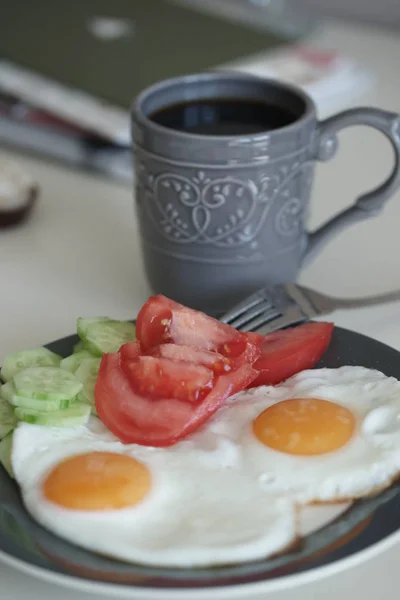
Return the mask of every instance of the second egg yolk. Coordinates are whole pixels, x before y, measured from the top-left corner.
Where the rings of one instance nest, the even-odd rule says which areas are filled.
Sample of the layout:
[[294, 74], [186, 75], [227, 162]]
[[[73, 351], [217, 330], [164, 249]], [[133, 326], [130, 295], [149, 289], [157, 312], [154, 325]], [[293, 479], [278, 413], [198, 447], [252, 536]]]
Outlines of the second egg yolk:
[[113, 510], [133, 506], [140, 502], [149, 491], [151, 486], [151, 476], [147, 467], [130, 456], [106, 452], [91, 452], [74, 456], [66, 459], [54, 467], [47, 476], [43, 483], [42, 489], [46, 499], [64, 508], [70, 509], [94, 511], [99, 510]]
[[319, 455], [334, 451], [345, 445], [352, 437], [355, 427], [355, 417], [348, 409], [331, 401], [315, 398], [292, 398], [280, 402], [268, 408], [259, 415], [253, 423], [253, 431], [260, 442], [274, 450], [293, 455]]

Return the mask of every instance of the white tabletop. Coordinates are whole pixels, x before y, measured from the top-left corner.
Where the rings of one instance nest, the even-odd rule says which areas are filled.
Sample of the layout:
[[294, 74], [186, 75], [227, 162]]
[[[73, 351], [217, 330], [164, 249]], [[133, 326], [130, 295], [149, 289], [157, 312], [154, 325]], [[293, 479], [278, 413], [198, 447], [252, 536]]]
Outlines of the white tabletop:
[[[10, 351], [41, 344], [74, 332], [77, 315], [109, 314], [121, 318], [133, 318], [149, 293], [142, 267], [132, 207], [132, 191], [127, 187], [40, 161], [17, 156], [40, 182], [42, 191], [40, 201], [30, 221], [24, 227], [0, 233], [0, 272], [2, 283], [0, 302], [0, 360]], [[345, 232], [328, 245], [314, 263], [301, 273], [301, 281], [322, 291], [338, 295], [359, 295], [400, 288], [399, 252], [400, 192], [382, 214], [373, 220], [359, 224]], [[340, 135], [341, 148], [334, 162], [319, 167], [312, 202], [310, 227], [314, 227], [331, 214], [350, 204], [357, 194], [374, 186], [389, 172], [392, 159], [390, 145], [383, 137], [371, 130], [355, 128]], [[370, 68], [376, 76], [376, 84], [372, 92], [357, 100], [358, 104], [368, 104], [400, 112], [400, 82], [398, 76], [400, 56], [400, 37], [389, 33], [331, 22], [315, 39], [322, 46], [340, 50]], [[396, 547], [362, 565], [323, 581], [305, 585], [298, 590], [276, 593], [277, 600], [299, 600], [317, 597], [328, 600], [340, 597], [346, 599], [360, 593], [365, 600], [377, 598], [384, 585], [386, 598], [397, 598], [400, 585], [400, 572], [397, 559], [400, 549]], [[400, 349], [400, 303], [380, 308], [337, 312], [333, 317], [336, 324], [367, 334]], [[53, 586], [30, 578], [0, 564], [1, 597], [36, 600], [85, 600], [94, 596]]]

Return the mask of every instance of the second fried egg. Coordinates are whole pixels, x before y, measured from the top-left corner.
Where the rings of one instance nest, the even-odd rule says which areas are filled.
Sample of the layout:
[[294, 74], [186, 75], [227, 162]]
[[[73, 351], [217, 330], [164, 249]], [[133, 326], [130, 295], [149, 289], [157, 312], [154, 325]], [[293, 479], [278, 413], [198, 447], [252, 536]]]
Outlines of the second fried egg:
[[265, 490], [292, 498], [296, 502], [301, 503], [338, 501], [359, 498], [381, 490], [390, 485], [400, 472], [400, 382], [377, 371], [359, 367], [346, 366], [336, 369], [323, 369], [303, 371], [277, 387], [259, 387], [239, 394], [218, 412], [208, 427], [208, 434], [226, 435], [239, 449], [246, 471], [251, 471]]

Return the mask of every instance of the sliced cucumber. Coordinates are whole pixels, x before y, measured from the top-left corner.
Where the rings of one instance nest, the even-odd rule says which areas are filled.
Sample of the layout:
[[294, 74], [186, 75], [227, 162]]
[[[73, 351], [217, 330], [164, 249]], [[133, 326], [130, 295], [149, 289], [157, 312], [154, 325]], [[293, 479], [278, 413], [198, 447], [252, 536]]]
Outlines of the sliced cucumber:
[[14, 383], [17, 393], [17, 395], [42, 400], [73, 400], [81, 390], [83, 385], [75, 376], [73, 373], [57, 367], [30, 367], [16, 374], [14, 378]]
[[68, 408], [63, 410], [48, 412], [26, 409], [19, 407], [15, 408], [15, 414], [17, 419], [32, 424], [55, 427], [69, 427], [86, 424], [90, 416], [91, 410], [89, 405], [81, 402], [76, 402]]
[[87, 331], [89, 327], [100, 322], [109, 321], [111, 320], [110, 317], [104, 316], [99, 316], [101, 317], [85, 318], [81, 317], [77, 319], [77, 331], [78, 335], [81, 339], [81, 340], [85, 341]]
[[83, 343], [80, 339], [80, 341], [76, 343], [73, 347], [73, 353], [77, 353], [83, 350], [84, 348]]
[[9, 381], [19, 372], [29, 367], [42, 367], [49, 366], [58, 367], [62, 358], [58, 355], [45, 348], [36, 348], [13, 353], [6, 356], [1, 369], [1, 378], [5, 381]]
[[85, 348], [91, 352], [94, 356], [100, 356], [104, 353], [113, 352], [117, 352], [122, 344], [135, 340], [135, 325], [126, 321], [106, 320], [94, 321], [83, 327], [81, 324], [82, 337]]
[[48, 400], [32, 398], [18, 395], [14, 395], [11, 400], [11, 404], [16, 407], [47, 412], [65, 409], [69, 408], [76, 400], [62, 399], [64, 400], [56, 399], [52, 399]]
[[1, 386], [0, 391], [0, 397], [5, 399], [6, 400], [11, 404], [12, 396], [16, 394], [16, 390], [13, 381], [9, 381], [7, 382]]
[[96, 381], [101, 361], [101, 358], [95, 357], [91, 357], [83, 360], [78, 368], [75, 373], [75, 377], [84, 384], [89, 378], [94, 378]]
[[77, 399], [77, 401], [85, 404], [89, 406], [91, 411], [91, 415], [98, 416], [97, 409], [96, 411], [94, 392], [93, 393], [93, 398], [89, 395], [83, 390], [78, 394]]
[[97, 358], [85, 359], [74, 374], [83, 383], [83, 387], [79, 395], [79, 400], [83, 401], [89, 404], [93, 407], [95, 406], [94, 390], [97, 379], [101, 359]]
[[81, 350], [75, 353], [74, 353], [68, 357], [61, 360], [60, 367], [73, 373], [75, 373], [78, 368], [83, 361], [87, 359], [91, 359], [92, 355], [86, 350]]
[[16, 420], [14, 410], [7, 400], [3, 398], [0, 398], [0, 439], [4, 438], [6, 435], [14, 429], [16, 424]]
[[11, 460], [11, 456], [13, 437], [13, 432], [10, 432], [1, 440], [0, 445], [0, 461], [4, 468], [7, 472], [12, 478], [14, 477], [13, 472]]

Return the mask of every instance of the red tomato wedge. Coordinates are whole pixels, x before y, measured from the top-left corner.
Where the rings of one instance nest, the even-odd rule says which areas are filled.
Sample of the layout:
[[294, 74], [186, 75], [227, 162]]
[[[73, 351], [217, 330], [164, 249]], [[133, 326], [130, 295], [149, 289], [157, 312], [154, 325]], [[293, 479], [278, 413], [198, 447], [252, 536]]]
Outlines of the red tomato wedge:
[[136, 330], [141, 349], [144, 353], [153, 346], [168, 342], [183, 345], [193, 346], [200, 350], [215, 351], [230, 358], [240, 356], [247, 348], [248, 341], [244, 334], [225, 324], [205, 314], [182, 305], [163, 296], [152, 296], [143, 306], [138, 315], [136, 326]]
[[162, 296], [153, 296], [144, 304], [138, 314], [136, 321], [136, 334], [140, 344], [142, 351], [146, 351], [159, 344], [172, 341], [170, 335], [170, 328], [172, 320], [172, 315], [171, 304], [174, 305], [175, 303]]
[[[318, 362], [328, 346], [333, 332], [334, 324], [326, 322], [308, 323], [295, 327], [272, 333], [264, 337], [260, 344], [261, 356], [254, 364], [254, 369], [259, 371], [258, 377], [252, 382], [250, 387], [265, 385], [275, 385], [303, 370], [311, 368]], [[250, 334], [251, 342], [255, 341], [254, 334]]]
[[135, 360], [127, 361], [121, 360], [122, 368], [129, 380], [134, 391], [147, 397], [155, 399], [170, 398], [190, 402], [195, 402], [203, 399], [213, 386], [214, 374], [213, 370], [202, 365], [153, 356], [141, 356]]
[[211, 369], [217, 374], [230, 371], [232, 368], [232, 361], [226, 357], [216, 352], [200, 350], [192, 346], [172, 344], [161, 344], [149, 350], [152, 356], [158, 356], [171, 359], [177, 361], [182, 361], [202, 365]]
[[120, 351], [122, 358], [126, 360], [132, 360], [136, 359], [141, 355], [139, 342], [135, 341], [136, 342], [130, 342], [125, 344], [121, 346]]
[[264, 337], [257, 334], [250, 334], [246, 333], [244, 337], [251, 336], [255, 336], [244, 345], [241, 344], [241, 354], [237, 357], [232, 356], [229, 358], [215, 351], [208, 351], [191, 346], [182, 344], [166, 343], [151, 347], [147, 352], [141, 353], [138, 342], [131, 342], [123, 345], [120, 349], [122, 358], [126, 360], [135, 359], [140, 355], [147, 355], [200, 364], [213, 369], [216, 374], [237, 368], [243, 364], [253, 364], [261, 354], [259, 346]]
[[154, 400], [134, 391], [121, 365], [122, 358], [120, 352], [103, 355], [95, 388], [95, 401], [98, 414], [103, 423], [124, 443], [135, 443], [148, 446], [169, 446], [191, 433], [211, 417], [225, 401], [230, 396], [247, 387], [255, 377], [255, 372], [250, 365], [243, 365], [236, 370], [218, 377], [213, 388], [201, 402], [188, 402], [171, 398]]

